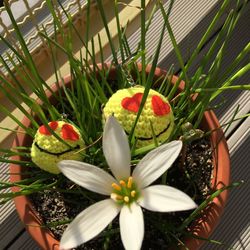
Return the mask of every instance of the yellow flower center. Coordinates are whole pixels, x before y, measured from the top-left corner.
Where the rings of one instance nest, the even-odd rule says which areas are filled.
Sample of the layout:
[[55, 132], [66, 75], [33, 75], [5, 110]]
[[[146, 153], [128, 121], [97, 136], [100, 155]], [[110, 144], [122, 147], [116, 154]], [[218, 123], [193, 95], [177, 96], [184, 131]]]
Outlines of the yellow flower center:
[[120, 179], [119, 184], [115, 183], [112, 183], [113, 191], [111, 194], [111, 198], [115, 201], [120, 204], [130, 204], [138, 199], [139, 195], [139, 193], [136, 187], [136, 185], [131, 176], [126, 180], [121, 180]]

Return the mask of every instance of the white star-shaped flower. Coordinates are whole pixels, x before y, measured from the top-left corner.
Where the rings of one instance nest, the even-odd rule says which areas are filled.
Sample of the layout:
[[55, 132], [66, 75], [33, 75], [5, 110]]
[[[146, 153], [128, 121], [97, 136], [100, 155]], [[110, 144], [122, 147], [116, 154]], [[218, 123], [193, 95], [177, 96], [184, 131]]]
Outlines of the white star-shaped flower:
[[105, 125], [103, 137], [103, 151], [108, 164], [114, 176], [95, 166], [82, 162], [70, 160], [61, 161], [58, 166], [64, 175], [77, 184], [91, 191], [109, 196], [109, 198], [98, 202], [90, 206], [80, 213], [69, 225], [65, 231], [61, 239], [60, 244], [60, 249], [68, 249], [73, 248], [92, 239], [96, 236], [120, 213], [119, 221], [121, 238], [125, 249], [130, 250], [137, 250], [141, 248], [144, 235], [144, 221], [141, 207], [152, 211], [163, 212], [169, 212], [193, 209], [196, 207], [195, 202], [187, 195], [183, 192], [175, 188], [164, 185], [158, 185], [148, 186], [161, 176], [173, 163], [181, 151], [182, 145], [182, 141], [173, 141], [157, 148], [148, 153], [139, 163], [131, 175], [131, 169], [130, 164], [131, 158], [129, 145], [126, 134], [120, 125], [112, 115], [108, 119]]

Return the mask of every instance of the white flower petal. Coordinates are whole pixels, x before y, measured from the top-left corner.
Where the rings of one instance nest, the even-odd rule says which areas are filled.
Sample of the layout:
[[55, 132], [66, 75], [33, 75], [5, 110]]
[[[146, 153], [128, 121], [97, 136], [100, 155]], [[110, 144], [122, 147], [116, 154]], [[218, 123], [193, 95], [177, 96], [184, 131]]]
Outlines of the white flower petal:
[[121, 210], [120, 216], [119, 221], [120, 219], [120, 228], [121, 238], [125, 249], [128, 250], [139, 250], [141, 247], [144, 235], [144, 222], [142, 210], [136, 203], [132, 203], [129, 207], [125, 205]]
[[163, 174], [167, 169], [171, 167], [171, 166], [178, 156], [181, 150], [182, 146], [182, 142], [180, 141], [173, 141], [171, 142], [163, 145], [155, 149], [150, 152], [144, 157], [143, 158], [136, 167], [132, 175], [136, 182], [138, 186], [138, 188], [143, 188], [149, 185]]
[[121, 126], [113, 116], [110, 116], [105, 124], [103, 136], [103, 149], [105, 157], [109, 166], [111, 170], [114, 175], [118, 180], [128, 178], [130, 175], [130, 160], [131, 160], [129, 144], [128, 141], [127, 136]]
[[148, 187], [141, 191], [141, 197], [138, 201], [139, 204], [143, 207], [147, 209], [152, 211], [165, 212], [170, 212], [187, 210], [196, 208], [197, 206], [195, 203], [188, 195], [181, 191], [175, 188], [169, 186], [161, 185], [156, 185]]
[[110, 194], [113, 190], [112, 186], [110, 185], [115, 182], [117, 181], [113, 178], [113, 177], [103, 170], [99, 168], [89, 164], [77, 161], [71, 160], [64, 160], [60, 162], [59, 162], [58, 166], [64, 175], [75, 183], [91, 191], [106, 195], [110, 195]]
[[63, 234], [60, 243], [60, 249], [70, 249], [75, 247], [90, 240], [96, 236], [116, 217], [120, 210], [120, 208], [114, 201], [110, 199], [105, 200], [101, 201], [92, 205], [80, 213], [69, 225]]

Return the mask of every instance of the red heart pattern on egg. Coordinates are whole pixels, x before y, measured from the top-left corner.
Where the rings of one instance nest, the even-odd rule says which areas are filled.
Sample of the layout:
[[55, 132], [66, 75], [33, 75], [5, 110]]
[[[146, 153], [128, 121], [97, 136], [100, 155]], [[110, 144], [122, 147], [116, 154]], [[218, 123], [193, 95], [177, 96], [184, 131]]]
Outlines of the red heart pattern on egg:
[[155, 115], [159, 116], [163, 116], [169, 113], [171, 109], [170, 110], [170, 106], [167, 102], [163, 101], [161, 97], [157, 95], [154, 95], [152, 98], [151, 102], [152, 104], [152, 108]]
[[137, 93], [135, 94], [131, 97], [127, 97], [123, 98], [122, 102], [121, 103], [122, 107], [126, 110], [137, 113], [139, 109], [142, 99], [143, 95], [143, 94], [144, 93]]
[[[39, 132], [42, 134], [47, 135], [51, 135], [50, 131], [44, 126], [46, 125], [42, 125], [39, 129]], [[49, 126], [53, 131], [56, 130], [57, 126], [58, 128], [58, 123], [57, 121], [53, 121], [48, 124]]]
[[77, 132], [76, 132], [72, 126], [73, 125], [68, 124], [64, 124], [62, 127], [61, 131], [61, 135], [64, 140], [68, 140], [75, 141], [79, 140], [79, 136]]

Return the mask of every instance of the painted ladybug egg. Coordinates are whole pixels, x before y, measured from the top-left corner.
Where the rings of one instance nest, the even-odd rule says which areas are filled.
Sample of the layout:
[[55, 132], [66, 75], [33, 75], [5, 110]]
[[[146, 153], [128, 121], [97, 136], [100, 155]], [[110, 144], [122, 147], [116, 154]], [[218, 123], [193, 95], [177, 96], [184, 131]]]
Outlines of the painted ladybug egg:
[[82, 154], [77, 151], [81, 150], [85, 145], [78, 129], [74, 126], [70, 124], [63, 121], [53, 121], [48, 124], [50, 127], [63, 141], [61, 141], [50, 133], [50, 131], [43, 125], [39, 128], [36, 134], [32, 145], [31, 152], [31, 157], [33, 162], [39, 167], [44, 170], [54, 174], [59, 174], [60, 172], [59, 168], [57, 167], [57, 163], [62, 160], [82, 160], [83, 158]]
[[[155, 90], [150, 89], [149, 93], [138, 122], [137, 123], [134, 134], [137, 140], [136, 147], [140, 147], [148, 145], [153, 143], [153, 135], [155, 135], [158, 141], [158, 142], [162, 142], [168, 138], [174, 127], [174, 118], [172, 110], [170, 105], [166, 98]], [[123, 127], [128, 135], [132, 128], [134, 122], [136, 118], [142, 99], [144, 91], [144, 87], [133, 87], [131, 88], [118, 90], [117, 92], [113, 94], [106, 104], [103, 110], [104, 116], [106, 118], [113, 114]]]

